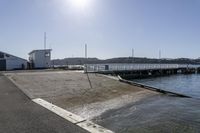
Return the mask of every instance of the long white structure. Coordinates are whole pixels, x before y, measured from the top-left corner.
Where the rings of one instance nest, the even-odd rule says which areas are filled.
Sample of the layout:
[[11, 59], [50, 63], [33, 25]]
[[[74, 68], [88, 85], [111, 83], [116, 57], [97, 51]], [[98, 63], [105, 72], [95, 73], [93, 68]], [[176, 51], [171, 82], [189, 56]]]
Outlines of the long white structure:
[[27, 69], [27, 65], [28, 61], [19, 57], [3, 52], [0, 52], [0, 71], [13, 70], [18, 70]]
[[122, 64], [124, 63], [120, 64], [120, 63], [118, 64], [86, 64], [85, 67], [85, 71], [90, 72], [98, 72], [115, 71], [133, 71], [148, 70], [167, 69], [171, 69], [188, 68], [199, 68], [200, 66], [200, 65], [183, 64]]
[[34, 50], [29, 53], [29, 59], [31, 68], [37, 69], [48, 68], [51, 66], [51, 51], [53, 50], [49, 49], [43, 49], [41, 50]]

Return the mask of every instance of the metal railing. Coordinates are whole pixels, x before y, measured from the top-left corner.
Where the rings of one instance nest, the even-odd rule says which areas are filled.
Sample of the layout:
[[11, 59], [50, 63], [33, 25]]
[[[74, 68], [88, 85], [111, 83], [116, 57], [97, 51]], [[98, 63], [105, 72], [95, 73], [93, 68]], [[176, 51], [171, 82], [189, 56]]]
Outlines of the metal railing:
[[85, 67], [85, 72], [87, 68], [87, 72], [98, 72], [115, 71], [129, 71], [133, 70], [137, 71], [142, 70], [155, 70], [162, 69], [160, 70], [165, 69], [172, 69], [189, 68], [199, 68], [200, 66], [200, 65], [196, 65], [180, 64], [86, 64]]

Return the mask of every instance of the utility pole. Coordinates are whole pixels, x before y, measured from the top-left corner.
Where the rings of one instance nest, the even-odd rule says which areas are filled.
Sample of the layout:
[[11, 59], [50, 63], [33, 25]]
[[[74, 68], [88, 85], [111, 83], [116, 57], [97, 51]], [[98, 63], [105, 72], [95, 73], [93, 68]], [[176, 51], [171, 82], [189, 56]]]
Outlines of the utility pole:
[[[87, 44], [85, 44], [85, 61], [86, 59], [85, 66], [85, 72], [87, 76], [90, 87], [92, 90], [93, 87], [88, 73], [87, 62], [88, 55], [87, 54]], [[87, 92], [87, 91], [86, 90], [86, 92]]]
[[135, 57], [134, 53], [135, 55], [134, 51], [135, 52], [133, 48], [132, 49], [132, 64], [134, 61], [134, 55]]
[[161, 59], [161, 50], [159, 50], [159, 59]]
[[136, 57], [135, 56], [135, 52], [133, 48], [132, 49], [132, 58]]
[[46, 49], [46, 43], [47, 37], [46, 36], [46, 32], [44, 32], [44, 49]]
[[161, 50], [159, 50], [159, 60], [160, 70], [161, 72]]
[[87, 55], [87, 44], [85, 44], [85, 58], [87, 59], [88, 58]]

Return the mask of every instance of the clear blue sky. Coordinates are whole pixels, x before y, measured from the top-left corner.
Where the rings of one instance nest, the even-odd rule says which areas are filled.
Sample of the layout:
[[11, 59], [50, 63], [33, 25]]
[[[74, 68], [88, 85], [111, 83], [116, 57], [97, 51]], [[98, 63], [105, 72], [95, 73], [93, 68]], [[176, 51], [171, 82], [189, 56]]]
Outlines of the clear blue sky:
[[0, 0], [0, 50], [25, 58], [27, 58], [30, 51], [34, 49], [39, 49], [43, 48], [43, 35], [45, 30], [47, 33], [47, 46], [53, 48], [53, 58], [78, 57], [84, 56], [84, 44], [88, 43], [88, 57], [97, 57], [101, 59], [124, 56], [122, 57], [131, 56], [131, 49], [135, 48], [135, 56], [142, 57], [158, 58], [159, 48], [162, 52], [162, 57], [169, 58], [185, 57], [194, 58], [200, 57], [200, 0], [90, 0], [86, 6], [80, 6], [73, 4], [72, 0]]

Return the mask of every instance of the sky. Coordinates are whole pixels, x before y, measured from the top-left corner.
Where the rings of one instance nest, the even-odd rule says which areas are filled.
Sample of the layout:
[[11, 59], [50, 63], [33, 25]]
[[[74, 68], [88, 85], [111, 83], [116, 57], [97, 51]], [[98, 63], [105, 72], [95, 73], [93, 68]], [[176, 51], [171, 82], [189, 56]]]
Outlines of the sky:
[[35, 49], [44, 49], [44, 32], [47, 32], [47, 48], [53, 49], [52, 54], [52, 59], [60, 59], [70, 57], [84, 57], [84, 45], [88, 44], [88, 57], [95, 57], [103, 59], [118, 57], [128, 57], [132, 55], [132, 50], [133, 48], [136, 57], [159, 58], [159, 51], [161, 51], [161, 58], [200, 58], [200, 0], [0, 0], [0, 50], [24, 58], [28, 58], [28, 53]]

